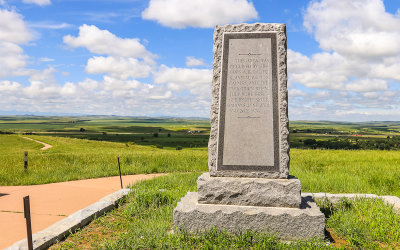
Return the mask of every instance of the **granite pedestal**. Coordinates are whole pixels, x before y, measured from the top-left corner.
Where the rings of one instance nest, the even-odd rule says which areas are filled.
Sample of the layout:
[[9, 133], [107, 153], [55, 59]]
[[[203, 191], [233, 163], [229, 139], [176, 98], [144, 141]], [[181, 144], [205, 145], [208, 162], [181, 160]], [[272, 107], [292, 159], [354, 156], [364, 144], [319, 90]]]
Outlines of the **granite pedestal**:
[[212, 99], [210, 116], [211, 126], [208, 148], [209, 157], [208, 162], [209, 172], [200, 176], [197, 183], [198, 193], [189, 192], [178, 204], [173, 213], [174, 228], [182, 228], [191, 233], [208, 231], [213, 228], [234, 232], [251, 230], [273, 234], [284, 240], [324, 238], [325, 218], [311, 197], [301, 197], [301, 185], [299, 180], [289, 175], [289, 121], [288, 116], [286, 24], [255, 24], [245, 24], [217, 26], [214, 33], [214, 54], [212, 88]]

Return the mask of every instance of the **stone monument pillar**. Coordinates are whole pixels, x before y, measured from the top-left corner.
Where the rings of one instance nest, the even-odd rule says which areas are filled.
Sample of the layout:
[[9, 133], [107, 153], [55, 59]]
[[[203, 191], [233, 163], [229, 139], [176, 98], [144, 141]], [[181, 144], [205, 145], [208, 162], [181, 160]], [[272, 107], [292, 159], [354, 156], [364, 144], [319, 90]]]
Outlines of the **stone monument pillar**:
[[286, 24], [257, 24], [246, 24], [217, 26], [214, 33], [214, 53], [211, 114], [211, 128], [209, 144], [209, 171], [198, 178], [198, 192], [189, 192], [178, 204], [173, 213], [175, 227], [195, 233], [209, 230], [214, 227], [221, 230], [236, 231], [252, 230], [271, 233], [284, 240], [305, 239], [324, 236], [325, 217], [310, 197], [302, 197], [300, 181], [289, 174], [288, 112], [286, 42]]

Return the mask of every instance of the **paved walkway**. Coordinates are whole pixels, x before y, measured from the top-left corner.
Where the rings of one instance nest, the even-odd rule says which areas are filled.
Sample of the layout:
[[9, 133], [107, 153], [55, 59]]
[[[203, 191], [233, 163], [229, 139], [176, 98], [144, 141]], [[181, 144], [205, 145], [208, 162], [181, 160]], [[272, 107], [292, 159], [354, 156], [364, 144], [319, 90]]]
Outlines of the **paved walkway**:
[[[22, 239], [26, 238], [26, 226], [23, 211], [23, 196], [30, 195], [30, 201], [33, 233], [38, 232], [81, 209], [120, 189], [120, 183], [119, 176], [114, 177], [109, 177], [48, 184], [28, 186], [0, 186], [0, 249], [3, 249]], [[123, 176], [124, 187], [137, 181], [150, 179], [164, 174], [150, 174], [148, 175], [133, 175]]]

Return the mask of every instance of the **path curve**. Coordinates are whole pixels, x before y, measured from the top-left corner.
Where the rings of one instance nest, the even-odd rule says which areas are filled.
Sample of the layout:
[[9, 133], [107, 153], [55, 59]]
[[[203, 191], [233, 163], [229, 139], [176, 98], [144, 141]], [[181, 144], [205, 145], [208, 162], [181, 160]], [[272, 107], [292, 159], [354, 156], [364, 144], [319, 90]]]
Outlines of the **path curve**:
[[52, 146], [52, 145], [39, 141], [33, 139], [28, 137], [22, 137], [22, 138], [34, 141], [35, 142], [39, 143], [45, 146], [40, 149], [42, 150], [46, 150], [53, 147]]

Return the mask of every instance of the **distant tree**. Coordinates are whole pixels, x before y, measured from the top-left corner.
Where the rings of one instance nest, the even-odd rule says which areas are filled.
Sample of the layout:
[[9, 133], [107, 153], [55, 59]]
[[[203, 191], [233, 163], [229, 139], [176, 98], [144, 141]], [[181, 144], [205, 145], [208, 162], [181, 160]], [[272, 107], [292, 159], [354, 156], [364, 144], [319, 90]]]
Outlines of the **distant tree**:
[[154, 137], [158, 137], [159, 134], [158, 133], [154, 133], [153, 136]]
[[162, 129], [160, 128], [158, 130], [160, 133]]
[[80, 128], [80, 132], [85, 132], [85, 129], [84, 128]]
[[316, 144], [316, 140], [314, 139], [305, 139], [304, 141], [304, 145], [307, 146], [315, 145]]
[[102, 135], [107, 135], [107, 132], [102, 132]]
[[171, 137], [171, 134], [169, 132], [167, 136], [170, 137]]

